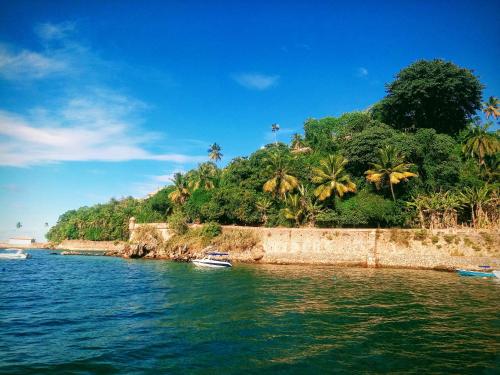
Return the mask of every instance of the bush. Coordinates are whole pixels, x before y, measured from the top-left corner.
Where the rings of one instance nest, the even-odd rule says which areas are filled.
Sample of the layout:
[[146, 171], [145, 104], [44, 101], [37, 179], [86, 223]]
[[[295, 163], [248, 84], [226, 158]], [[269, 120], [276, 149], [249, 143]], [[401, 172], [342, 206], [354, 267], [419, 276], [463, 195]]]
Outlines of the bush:
[[222, 233], [222, 229], [221, 225], [215, 222], [210, 222], [206, 224], [201, 228], [201, 235], [208, 238], [213, 238], [218, 236]]
[[338, 200], [337, 206], [335, 210], [327, 210], [318, 216], [317, 220], [320, 226], [325, 227], [331, 226], [348, 227], [374, 227], [381, 226], [385, 227], [392, 226], [403, 226], [407, 217], [401, 206], [397, 203], [370, 192], [366, 190], [362, 190], [357, 194], [343, 201]]
[[188, 230], [187, 219], [185, 215], [180, 211], [175, 211], [168, 219], [168, 228], [173, 231], [174, 234], [180, 235], [185, 234]]

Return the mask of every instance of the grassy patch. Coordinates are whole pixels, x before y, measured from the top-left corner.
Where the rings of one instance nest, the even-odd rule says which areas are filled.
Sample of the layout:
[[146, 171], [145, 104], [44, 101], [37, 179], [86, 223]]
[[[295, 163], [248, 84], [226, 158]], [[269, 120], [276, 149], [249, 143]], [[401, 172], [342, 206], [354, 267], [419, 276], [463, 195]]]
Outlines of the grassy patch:
[[456, 238], [456, 236], [454, 235], [444, 235], [443, 237], [446, 243], [451, 244]]
[[427, 237], [427, 231], [425, 229], [421, 229], [414, 232], [414, 240], [422, 241], [426, 239]]
[[493, 245], [494, 241], [492, 237], [489, 233], [481, 232], [480, 233], [480, 234], [484, 241], [489, 245]]
[[401, 245], [408, 247], [409, 245], [409, 238], [407, 233], [401, 230], [395, 229], [391, 229], [390, 232], [390, 241], [395, 243]]
[[254, 247], [259, 243], [259, 239], [253, 231], [245, 230], [227, 230], [220, 235], [214, 238], [211, 242], [212, 245], [217, 248], [217, 250], [226, 252], [227, 251], [244, 251], [250, 249]]
[[437, 244], [439, 241], [439, 237], [437, 235], [433, 235], [431, 238], [431, 240], [433, 244]]

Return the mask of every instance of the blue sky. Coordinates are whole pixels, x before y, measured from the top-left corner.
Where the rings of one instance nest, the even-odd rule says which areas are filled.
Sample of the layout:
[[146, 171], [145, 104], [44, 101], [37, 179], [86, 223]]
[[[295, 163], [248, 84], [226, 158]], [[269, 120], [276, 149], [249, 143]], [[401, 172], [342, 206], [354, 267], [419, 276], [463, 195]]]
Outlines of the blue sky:
[[[276, 122], [281, 125], [280, 140], [288, 141], [292, 133], [300, 131], [304, 120], [366, 108], [384, 96], [384, 84], [391, 81], [399, 70], [417, 59], [443, 58], [474, 70], [486, 86], [485, 96], [500, 95], [498, 64], [500, 57], [500, 3], [496, 1], [387, 1], [383, 2], [285, 1], [212, 1], [160, 1], [156, 2], [88, 1], [0, 1], [0, 240], [15, 234], [43, 238], [45, 221], [52, 225], [65, 210], [130, 195], [138, 197], [168, 183], [172, 172], [187, 170], [206, 159], [207, 146], [214, 141], [222, 145], [225, 163], [234, 157], [247, 154], [271, 141], [270, 125]], [[14, 228], [17, 221], [24, 223], [21, 231]]]

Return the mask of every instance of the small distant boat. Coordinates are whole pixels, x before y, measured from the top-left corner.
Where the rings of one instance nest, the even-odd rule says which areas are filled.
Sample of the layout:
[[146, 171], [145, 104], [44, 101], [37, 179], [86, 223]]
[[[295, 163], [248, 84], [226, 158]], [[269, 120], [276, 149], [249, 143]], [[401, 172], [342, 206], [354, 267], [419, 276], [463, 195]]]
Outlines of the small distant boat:
[[232, 264], [228, 261], [224, 260], [212, 259], [215, 257], [226, 257], [230, 254], [227, 253], [217, 252], [208, 252], [205, 257], [201, 259], [196, 259], [192, 260], [192, 264], [193, 263], [197, 266], [217, 268], [221, 268], [232, 267]]
[[474, 271], [468, 270], [458, 269], [457, 271], [460, 276], [479, 277], [494, 277], [496, 276], [495, 272], [496, 272], [500, 273], [499, 271], [489, 272]]
[[11, 248], [5, 249], [5, 250], [9, 252], [4, 253], [0, 253], [0, 259], [26, 259], [31, 258], [31, 255], [23, 252], [23, 249]]
[[494, 270], [493, 273], [497, 278], [500, 278], [500, 271], [498, 270]]

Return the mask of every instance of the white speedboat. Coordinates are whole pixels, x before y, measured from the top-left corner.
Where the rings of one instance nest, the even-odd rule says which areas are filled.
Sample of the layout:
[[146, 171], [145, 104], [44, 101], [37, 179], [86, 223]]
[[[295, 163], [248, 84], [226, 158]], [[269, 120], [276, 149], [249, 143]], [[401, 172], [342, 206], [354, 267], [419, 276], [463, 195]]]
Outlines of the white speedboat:
[[23, 249], [9, 248], [4, 250], [8, 252], [0, 252], [0, 259], [24, 259], [31, 258], [31, 255], [23, 252]]
[[220, 268], [232, 267], [232, 265], [229, 261], [225, 260], [222, 260], [214, 259], [214, 257], [227, 257], [229, 253], [213, 252], [209, 252], [211, 253], [207, 253], [205, 257], [201, 259], [196, 259], [192, 260], [192, 264], [193, 263], [197, 266], [205, 267]]

